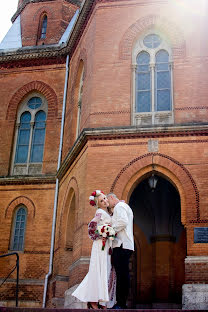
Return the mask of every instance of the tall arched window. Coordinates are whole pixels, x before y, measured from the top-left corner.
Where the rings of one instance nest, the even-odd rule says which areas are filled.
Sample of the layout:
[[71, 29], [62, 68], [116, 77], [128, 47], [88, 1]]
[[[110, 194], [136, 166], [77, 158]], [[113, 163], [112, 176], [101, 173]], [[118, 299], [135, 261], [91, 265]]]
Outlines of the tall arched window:
[[12, 165], [12, 170], [11, 174], [18, 175], [24, 175], [31, 174], [32, 175], [41, 173], [44, 149], [45, 135], [46, 126], [47, 110], [47, 104], [45, 99], [42, 95], [38, 94], [31, 94], [24, 100], [20, 107], [18, 114], [16, 129], [15, 140], [14, 153]]
[[156, 92], [155, 99], [155, 107], [156, 111], [170, 111], [171, 109], [171, 76], [169, 62], [169, 56], [168, 52], [164, 50], [161, 50], [157, 52], [155, 59], [155, 94]]
[[45, 124], [46, 118], [46, 113], [43, 111], [38, 111], [40, 112], [36, 113], [35, 118], [33, 134], [31, 146], [31, 150], [30, 161], [32, 163], [38, 163], [42, 162], [43, 157], [43, 153], [45, 137], [45, 130], [46, 122]]
[[47, 24], [47, 15], [44, 15], [42, 19], [41, 31], [40, 35], [40, 39], [45, 39], [46, 38]]
[[139, 40], [134, 47], [133, 56], [133, 124], [138, 125], [163, 124], [168, 124], [173, 123], [173, 100], [172, 73], [171, 50], [164, 40], [158, 34], [150, 33]]
[[[78, 137], [80, 133], [81, 114], [82, 106], [82, 100], [83, 90], [84, 74], [84, 69], [82, 66], [82, 69], [80, 79], [79, 85], [78, 98], [78, 104], [77, 121], [77, 130], [76, 137]], [[81, 65], [83, 66], [83, 62]]]
[[19, 129], [17, 142], [17, 146], [15, 158], [15, 163], [25, 163], [27, 162], [29, 146], [30, 136], [30, 129], [31, 115], [29, 112], [25, 112], [21, 115], [20, 120], [20, 124]]
[[149, 67], [150, 61], [150, 55], [146, 52], [142, 51], [137, 57], [137, 61], [136, 80], [136, 111], [139, 112], [150, 112], [151, 110], [151, 78], [150, 65]]
[[22, 206], [18, 208], [14, 216], [13, 223], [13, 228], [11, 240], [11, 244], [10, 249], [16, 251], [20, 251], [24, 250], [24, 246], [25, 234], [26, 224], [27, 212], [25, 207], [23, 206]]

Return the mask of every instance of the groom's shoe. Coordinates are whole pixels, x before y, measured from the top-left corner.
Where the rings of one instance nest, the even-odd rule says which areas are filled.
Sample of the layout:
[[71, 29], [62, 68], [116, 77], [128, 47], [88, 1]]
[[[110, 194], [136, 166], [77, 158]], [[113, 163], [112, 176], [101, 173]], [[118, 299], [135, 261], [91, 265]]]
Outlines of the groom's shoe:
[[117, 304], [116, 304], [110, 309], [116, 309], [114, 310], [123, 309], [122, 307]]

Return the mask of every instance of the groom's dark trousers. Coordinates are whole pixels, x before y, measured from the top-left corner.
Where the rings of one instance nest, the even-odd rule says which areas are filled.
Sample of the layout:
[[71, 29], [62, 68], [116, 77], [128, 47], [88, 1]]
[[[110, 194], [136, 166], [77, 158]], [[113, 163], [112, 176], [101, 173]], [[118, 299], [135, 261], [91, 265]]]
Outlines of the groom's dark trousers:
[[130, 282], [129, 269], [129, 260], [132, 253], [132, 250], [127, 249], [123, 249], [121, 244], [121, 247], [119, 247], [113, 248], [112, 259], [112, 263], [115, 268], [116, 273], [117, 277], [116, 291], [116, 295], [117, 305], [123, 308], [126, 308], [126, 303], [129, 291]]

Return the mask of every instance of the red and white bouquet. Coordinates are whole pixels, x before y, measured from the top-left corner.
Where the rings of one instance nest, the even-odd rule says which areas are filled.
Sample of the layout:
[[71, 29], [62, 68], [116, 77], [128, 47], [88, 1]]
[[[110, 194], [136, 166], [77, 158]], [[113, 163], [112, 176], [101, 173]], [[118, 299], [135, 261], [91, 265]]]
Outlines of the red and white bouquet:
[[104, 250], [107, 239], [114, 241], [113, 240], [115, 239], [116, 235], [115, 231], [112, 226], [108, 224], [103, 224], [105, 225], [98, 225], [97, 228], [96, 232], [102, 237], [102, 250]]

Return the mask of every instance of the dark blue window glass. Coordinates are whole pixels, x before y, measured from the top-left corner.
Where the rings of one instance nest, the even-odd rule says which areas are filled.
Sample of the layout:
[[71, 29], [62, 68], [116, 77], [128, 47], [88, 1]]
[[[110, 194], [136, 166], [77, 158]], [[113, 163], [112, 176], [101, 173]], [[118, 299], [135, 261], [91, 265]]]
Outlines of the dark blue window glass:
[[155, 103], [156, 107], [156, 111], [166, 111], [171, 110], [171, 75], [169, 63], [169, 57], [168, 52], [164, 50], [160, 50], [156, 55], [155, 79], [155, 97], [156, 102]]
[[43, 39], [47, 38], [46, 37], [47, 23], [47, 16], [45, 15], [43, 19], [42, 25], [41, 34], [40, 38]]
[[31, 149], [31, 153], [30, 162], [33, 163], [37, 163], [42, 162], [43, 156], [44, 145], [45, 137], [46, 117], [46, 113], [44, 111], [40, 111], [36, 114], [35, 119], [35, 121], [33, 135]]
[[37, 97], [32, 97], [28, 102], [28, 104], [29, 108], [33, 109], [37, 109], [38, 108], [42, 105], [42, 101], [41, 98]]
[[26, 209], [22, 207], [20, 208], [19, 208], [16, 214], [14, 229], [13, 241], [12, 244], [11, 249], [14, 250], [18, 251], [23, 250], [24, 246], [24, 241], [26, 222], [26, 215], [27, 217]]
[[15, 159], [15, 163], [27, 163], [28, 153], [29, 146], [30, 132], [30, 128], [31, 114], [28, 112], [26, 112], [22, 114], [20, 120], [20, 125], [18, 133], [17, 143]]
[[146, 47], [151, 48], [155, 48], [159, 46], [161, 42], [161, 38], [158, 35], [154, 34], [149, 34], [151, 35], [147, 35], [144, 39], [143, 42]]
[[151, 76], [149, 64], [150, 60], [150, 55], [146, 52], [142, 51], [137, 57], [136, 81], [136, 112], [150, 112], [151, 110]]

